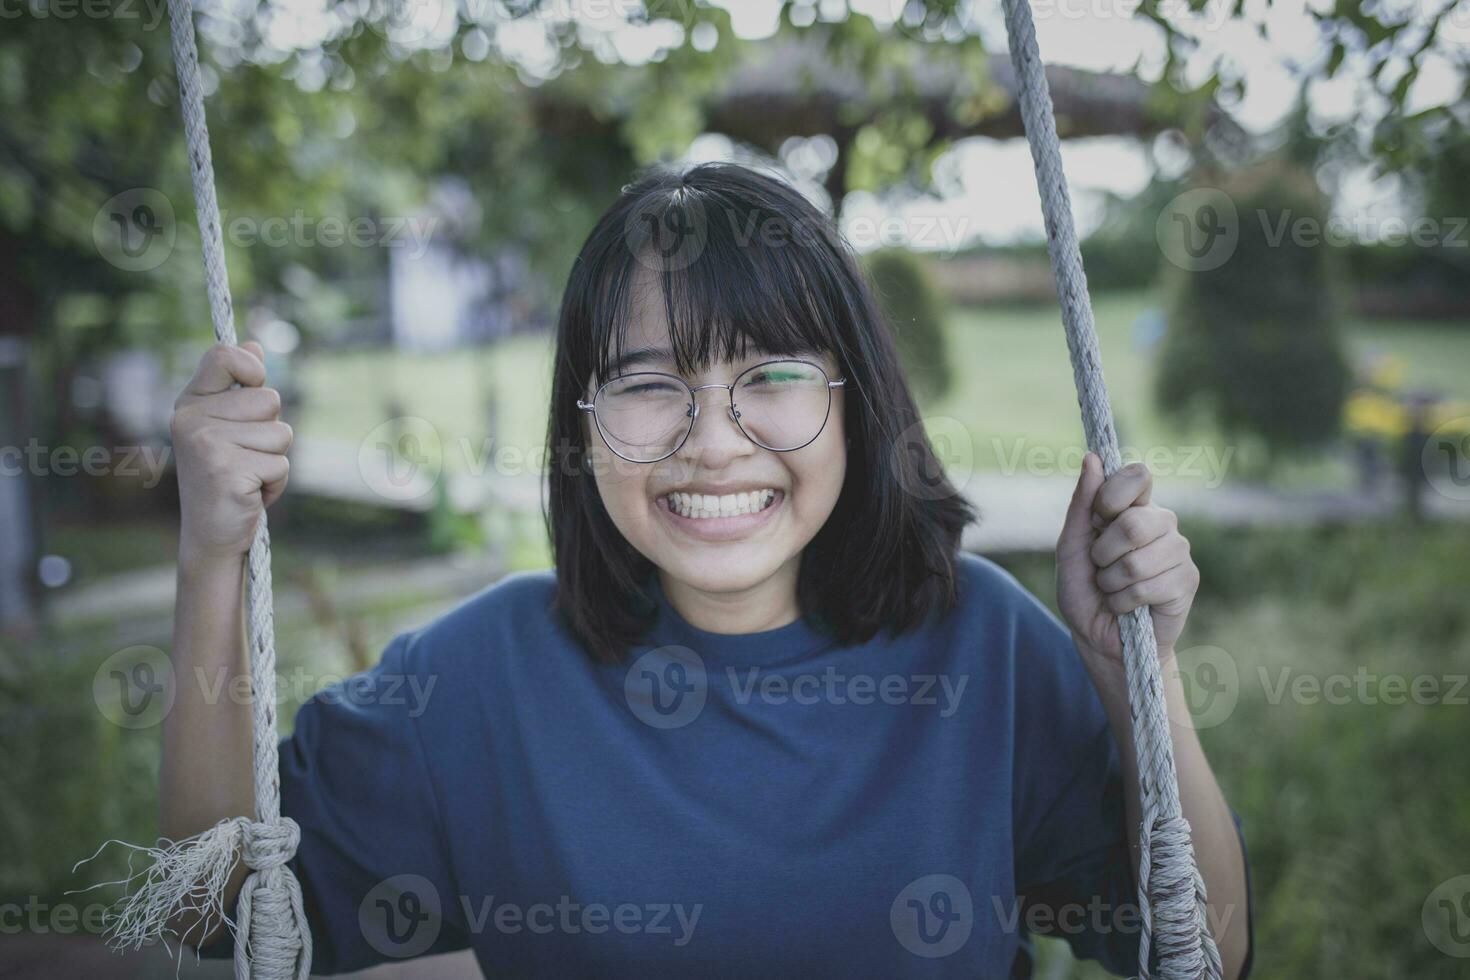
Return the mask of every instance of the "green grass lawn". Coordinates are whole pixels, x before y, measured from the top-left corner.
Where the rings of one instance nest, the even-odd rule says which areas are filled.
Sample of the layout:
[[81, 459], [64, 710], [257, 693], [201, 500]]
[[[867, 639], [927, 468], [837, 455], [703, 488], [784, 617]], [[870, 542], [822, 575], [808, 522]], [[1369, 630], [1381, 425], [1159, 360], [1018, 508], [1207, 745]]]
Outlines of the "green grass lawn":
[[[444, 354], [421, 355], [382, 351], [317, 354], [303, 359], [297, 370], [307, 397], [293, 421], [303, 435], [359, 442], [379, 423], [396, 415], [419, 416], [434, 424], [445, 452], [445, 467], [456, 473], [483, 463], [486, 451], [507, 447], [525, 453], [543, 445], [551, 368], [550, 337], [517, 337], [491, 347]], [[1049, 308], [956, 309], [949, 322], [949, 342], [957, 379], [952, 392], [924, 410], [929, 421], [965, 433], [974, 469], [994, 471], [1014, 464], [1018, 451], [1075, 452], [1083, 438], [1059, 312]], [[1225, 452], [1225, 440], [1208, 426], [1177, 429], [1157, 413], [1152, 401], [1152, 355], [1134, 340], [1134, 323], [1157, 302], [1148, 291], [1102, 294], [1094, 298], [1099, 343], [1121, 442], [1126, 449], [1212, 447], [1217, 454]], [[1351, 354], [1380, 350], [1400, 356], [1410, 382], [1470, 400], [1470, 326], [1353, 318], [1343, 328]], [[1278, 479], [1322, 485], [1342, 484], [1351, 477], [1339, 463], [1306, 461], [1294, 471], [1290, 466]]]

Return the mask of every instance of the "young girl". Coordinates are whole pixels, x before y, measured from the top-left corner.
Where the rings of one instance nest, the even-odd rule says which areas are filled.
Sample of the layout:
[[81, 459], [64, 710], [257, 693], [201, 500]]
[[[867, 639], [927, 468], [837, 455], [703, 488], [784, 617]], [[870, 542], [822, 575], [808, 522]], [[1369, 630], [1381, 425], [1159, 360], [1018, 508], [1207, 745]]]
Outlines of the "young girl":
[[[998, 565], [958, 549], [973, 510], [943, 477], [870, 289], [831, 221], [782, 181], [732, 164], [706, 164], [681, 173], [657, 168], [627, 187], [582, 245], [561, 305], [550, 410], [548, 515], [556, 569], [510, 575], [423, 628], [396, 637], [373, 669], [322, 691], [302, 706], [280, 756], [282, 812], [301, 827], [293, 866], [305, 894], [318, 973], [471, 947], [487, 976], [801, 977], [1030, 976], [1030, 934], [1055, 934], [1117, 974], [1139, 971], [1135, 867], [1139, 799], [1117, 616], [1149, 604], [1162, 660], [1172, 657], [1199, 579], [1173, 514], [1150, 501], [1150, 473], [1134, 464], [1106, 479], [1088, 453], [1057, 546], [1057, 596], [1066, 627]], [[284, 491], [290, 437], [255, 344], [209, 351], [173, 419], [183, 509], [175, 657], [180, 673], [243, 672], [241, 567], [258, 514]], [[164, 731], [163, 832], [181, 838], [253, 809], [249, 705], [208, 702], [200, 685], [182, 685]], [[1251, 936], [1244, 842], [1190, 725], [1178, 673], [1165, 670], [1180, 793], [1210, 900], [1210, 918], [1228, 978], [1248, 972]], [[209, 955], [228, 955], [230, 939], [217, 928]]]

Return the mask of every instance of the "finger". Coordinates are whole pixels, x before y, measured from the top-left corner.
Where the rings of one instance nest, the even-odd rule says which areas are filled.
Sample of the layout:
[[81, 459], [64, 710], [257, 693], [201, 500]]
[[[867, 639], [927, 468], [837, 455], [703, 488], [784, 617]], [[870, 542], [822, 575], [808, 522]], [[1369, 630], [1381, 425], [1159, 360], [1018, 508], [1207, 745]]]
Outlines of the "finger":
[[1189, 545], [1182, 535], [1167, 533], [1142, 547], [1128, 552], [1111, 564], [1099, 570], [1095, 578], [1099, 591], [1109, 594], [1121, 591], [1134, 584], [1153, 578], [1189, 559]]
[[243, 449], [263, 453], [280, 455], [288, 451], [293, 440], [293, 431], [288, 424], [277, 421], [261, 422], [214, 422], [211, 434]]
[[262, 479], [261, 488], [263, 506], [268, 507], [283, 495], [288, 481], [289, 473], [289, 458], [283, 455], [267, 454], [254, 454], [262, 458], [259, 464], [259, 473]]
[[236, 383], [248, 387], [261, 386], [266, 378], [263, 360], [246, 348], [219, 344], [207, 351], [186, 390], [191, 394], [200, 395], [212, 394], [226, 390]]
[[211, 418], [241, 422], [257, 422], [274, 420], [280, 415], [281, 399], [277, 389], [266, 387], [248, 387], [228, 390], [194, 398], [191, 409]]
[[1190, 599], [1198, 582], [1197, 569], [1191, 561], [1176, 566], [1155, 577], [1134, 584], [1121, 591], [1104, 596], [1104, 603], [1114, 615], [1120, 616], [1144, 606], [1156, 606], [1163, 607], [1175, 602]]
[[259, 342], [252, 340], [242, 342], [239, 346], [249, 351], [258, 359], [264, 363], [264, 353], [262, 345]]
[[1104, 482], [1093, 505], [1093, 510], [1105, 520], [1111, 520], [1128, 508], [1136, 504], [1144, 504], [1149, 501], [1152, 483], [1152, 474], [1142, 463], [1132, 462], [1118, 469]]
[[1090, 546], [1094, 538], [1094, 530], [1090, 518], [1094, 500], [1103, 480], [1101, 463], [1096, 454], [1089, 452], [1084, 455], [1081, 472], [1066, 512], [1057, 547], [1059, 558], [1083, 551]]
[[1130, 508], [1115, 518], [1101, 533], [1091, 547], [1090, 554], [1095, 564], [1100, 568], [1110, 566], [1128, 552], [1141, 548], [1177, 528], [1177, 517], [1172, 511], [1160, 507], [1144, 505]]

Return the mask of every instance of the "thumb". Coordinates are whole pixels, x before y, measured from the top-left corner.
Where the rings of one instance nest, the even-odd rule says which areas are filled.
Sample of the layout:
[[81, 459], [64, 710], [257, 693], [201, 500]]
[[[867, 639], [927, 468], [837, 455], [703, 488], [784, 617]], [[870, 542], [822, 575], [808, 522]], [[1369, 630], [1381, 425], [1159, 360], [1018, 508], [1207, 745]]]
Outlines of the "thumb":
[[1058, 541], [1058, 553], [1063, 556], [1087, 549], [1091, 544], [1094, 529], [1091, 522], [1092, 507], [1098, 491], [1104, 481], [1100, 457], [1089, 451], [1084, 456], [1078, 482], [1068, 506], [1062, 529]]

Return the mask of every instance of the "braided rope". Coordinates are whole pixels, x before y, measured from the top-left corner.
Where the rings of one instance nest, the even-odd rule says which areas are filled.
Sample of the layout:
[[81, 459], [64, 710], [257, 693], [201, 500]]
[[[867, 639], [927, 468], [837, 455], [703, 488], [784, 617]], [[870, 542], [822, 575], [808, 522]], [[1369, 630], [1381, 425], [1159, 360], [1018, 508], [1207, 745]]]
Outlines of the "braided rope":
[[[124, 845], [149, 856], [152, 866], [117, 883], [128, 885], [141, 876], [143, 886], [118, 901], [121, 907], [110, 919], [108, 933], [114, 945], [137, 947], [163, 938], [169, 931], [169, 922], [181, 911], [201, 914], [199, 928], [206, 935], [220, 918], [230, 925], [235, 935], [234, 970], [236, 980], [308, 980], [312, 948], [300, 885], [288, 864], [299, 844], [300, 830], [294, 820], [281, 816], [276, 715], [276, 679], [270, 541], [264, 512], [255, 527], [246, 567], [246, 629], [251, 681], [254, 786], [256, 819], [228, 818], [201, 834], [153, 848]], [[172, 51], [176, 69], [214, 333], [218, 343], [235, 345], [236, 339], [193, 21], [192, 0], [169, 0]], [[233, 923], [223, 909], [223, 892], [238, 859], [250, 870], [239, 894]]]
[[[246, 588], [248, 653], [251, 667], [256, 822], [243, 831], [243, 859], [252, 872], [242, 887], [237, 910], [236, 980], [272, 980], [308, 976], [312, 949], [299, 884], [287, 864], [299, 841], [299, 827], [280, 813], [276, 704], [275, 650], [270, 545], [266, 516], [262, 513], [249, 551]], [[172, 49], [181, 95], [181, 104], [213, 326], [217, 342], [235, 345], [236, 339], [193, 20], [192, 0], [169, 0]]]
[[[1148, 980], [1151, 942], [1157, 946], [1159, 976], [1165, 980], [1216, 980], [1223, 972], [1218, 950], [1208, 928], [1205, 884], [1195, 864], [1189, 825], [1182, 814], [1152, 622], [1147, 607], [1129, 613], [1119, 620], [1140, 783], [1141, 817], [1138, 883], [1141, 916], [1140, 977]], [[1018, 100], [1038, 182], [1052, 269], [1056, 282], [1087, 444], [1100, 456], [1107, 476], [1119, 469], [1121, 459], [1103, 377], [1091, 305], [1062, 164], [1052, 104], [1028, 0], [1003, 0], [1009, 45], [1018, 83]]]

